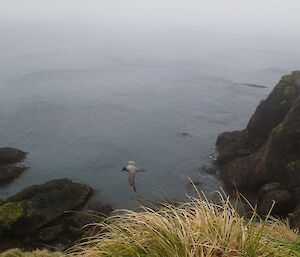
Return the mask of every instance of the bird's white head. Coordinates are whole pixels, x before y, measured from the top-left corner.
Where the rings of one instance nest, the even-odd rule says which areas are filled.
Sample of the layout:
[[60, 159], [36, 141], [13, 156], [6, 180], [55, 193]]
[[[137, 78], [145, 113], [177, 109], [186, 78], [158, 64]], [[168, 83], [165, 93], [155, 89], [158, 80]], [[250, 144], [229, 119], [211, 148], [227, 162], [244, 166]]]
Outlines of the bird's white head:
[[128, 161], [128, 165], [133, 166], [135, 166], [135, 161]]

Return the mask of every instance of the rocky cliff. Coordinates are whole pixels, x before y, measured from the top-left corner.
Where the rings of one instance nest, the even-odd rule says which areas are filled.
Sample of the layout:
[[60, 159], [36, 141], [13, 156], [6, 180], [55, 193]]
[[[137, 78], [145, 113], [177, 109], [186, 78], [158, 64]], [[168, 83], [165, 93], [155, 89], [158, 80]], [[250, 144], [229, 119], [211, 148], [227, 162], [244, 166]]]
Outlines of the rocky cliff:
[[283, 76], [270, 94], [265, 100], [261, 101], [245, 129], [241, 131], [226, 132], [218, 136], [217, 143], [216, 142], [218, 153], [217, 163], [220, 171], [220, 175], [224, 182], [227, 188], [231, 191], [237, 190], [251, 198], [257, 200], [259, 204], [259, 209], [262, 213], [266, 213], [271, 206], [273, 199], [276, 203], [273, 210], [273, 214], [286, 215], [291, 212], [294, 212], [292, 222], [296, 223], [297, 209], [300, 209], [300, 101], [300, 71], [294, 71], [289, 75]]

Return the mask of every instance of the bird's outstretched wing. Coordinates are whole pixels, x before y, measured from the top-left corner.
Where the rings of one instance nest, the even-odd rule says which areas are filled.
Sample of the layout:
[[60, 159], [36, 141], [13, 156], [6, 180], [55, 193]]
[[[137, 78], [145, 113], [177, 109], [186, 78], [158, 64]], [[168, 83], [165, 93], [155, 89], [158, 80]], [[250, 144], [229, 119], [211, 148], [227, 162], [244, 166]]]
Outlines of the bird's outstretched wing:
[[121, 171], [127, 171], [128, 172], [127, 166], [125, 166], [119, 171], [123, 172]]
[[136, 167], [136, 172], [146, 172], [146, 169], [142, 168]]

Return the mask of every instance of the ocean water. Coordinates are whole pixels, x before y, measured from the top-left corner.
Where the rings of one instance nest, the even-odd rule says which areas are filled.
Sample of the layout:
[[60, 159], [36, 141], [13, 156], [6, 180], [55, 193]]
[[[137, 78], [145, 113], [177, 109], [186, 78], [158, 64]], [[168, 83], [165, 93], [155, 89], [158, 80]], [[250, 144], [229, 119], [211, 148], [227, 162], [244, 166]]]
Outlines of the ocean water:
[[[115, 208], [135, 207], [141, 200], [169, 199], [183, 200], [189, 192], [189, 178], [199, 183], [199, 188], [207, 194], [220, 188], [221, 183], [217, 178], [201, 170], [201, 166], [210, 164], [209, 155], [214, 151], [217, 135], [222, 132], [244, 128], [260, 100], [267, 96], [281, 76], [300, 66], [300, 51], [268, 44], [258, 44], [256, 40], [240, 40], [194, 30], [172, 30], [167, 33], [155, 30], [139, 31], [126, 30], [122, 32], [101, 27], [95, 28], [56, 27], [13, 23], [0, 25], [1, 38], [0, 47], [0, 145], [20, 148], [29, 153], [24, 163], [29, 167], [21, 176], [9, 185], [0, 187], [0, 198], [5, 198], [30, 185], [43, 183], [49, 179], [66, 178], [90, 184], [95, 190], [94, 200], [109, 203]], [[119, 171], [129, 160], [135, 160], [138, 166], [145, 168], [147, 172], [137, 174], [136, 181], [137, 194], [130, 188], [127, 181], [127, 174]], [[248, 87], [240, 83], [264, 84], [265, 88]]]

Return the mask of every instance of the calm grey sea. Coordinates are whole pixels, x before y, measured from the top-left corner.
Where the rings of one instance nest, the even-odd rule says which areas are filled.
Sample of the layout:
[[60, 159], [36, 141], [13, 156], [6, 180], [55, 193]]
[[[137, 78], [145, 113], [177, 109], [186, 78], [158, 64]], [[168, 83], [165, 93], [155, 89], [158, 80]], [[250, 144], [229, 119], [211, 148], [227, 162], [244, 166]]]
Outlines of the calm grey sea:
[[[67, 177], [73, 180], [90, 184], [96, 191], [94, 198], [109, 203], [118, 208], [135, 206], [140, 199], [159, 199], [167, 197], [182, 200], [188, 191], [188, 177], [199, 182], [199, 188], [207, 193], [219, 189], [220, 184], [215, 177], [198, 169], [210, 163], [209, 155], [214, 151], [217, 135], [222, 132], [244, 128], [260, 100], [266, 97], [281, 76], [300, 66], [300, 52], [295, 48], [287, 48], [276, 41], [259, 42], [258, 38], [239, 38], [229, 35], [200, 31], [196, 29], [177, 28], [167, 31], [151, 29], [120, 30], [102, 27], [51, 26], [39, 24], [1, 23], [0, 30], [0, 145], [16, 147], [30, 153], [25, 163], [29, 168], [24, 174], [12, 183], [0, 189], [0, 198], [5, 198], [30, 185], [42, 183], [48, 180]], [[137, 174], [137, 194], [129, 187], [126, 174], [119, 171], [129, 160], [135, 160], [138, 166], [146, 168], [147, 172]], [[263, 88], [248, 87], [240, 83], [254, 83], [267, 86]]]

